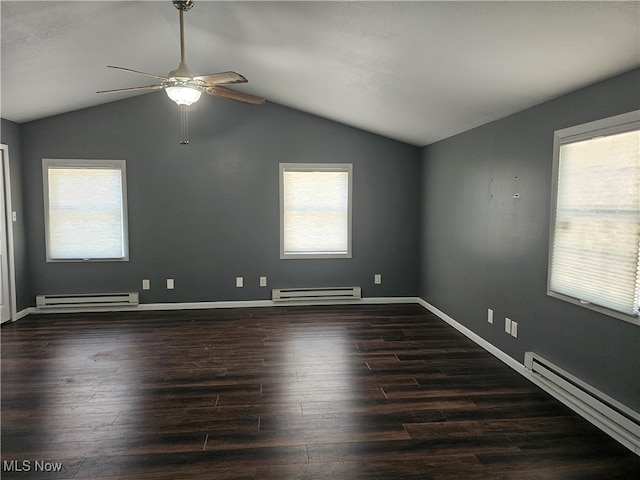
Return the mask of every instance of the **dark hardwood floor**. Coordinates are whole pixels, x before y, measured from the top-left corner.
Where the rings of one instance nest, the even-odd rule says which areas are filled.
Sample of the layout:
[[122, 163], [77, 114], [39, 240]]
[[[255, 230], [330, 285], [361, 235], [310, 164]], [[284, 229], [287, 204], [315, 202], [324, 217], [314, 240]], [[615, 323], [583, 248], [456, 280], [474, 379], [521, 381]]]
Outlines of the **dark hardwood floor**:
[[326, 480], [385, 479], [512, 479], [525, 480], [640, 479], [640, 458], [613, 440], [418, 305], [379, 305], [375, 306], [294, 307], [88, 314], [33, 315], [1, 328], [1, 426], [2, 478], [161, 479], [313, 479]]

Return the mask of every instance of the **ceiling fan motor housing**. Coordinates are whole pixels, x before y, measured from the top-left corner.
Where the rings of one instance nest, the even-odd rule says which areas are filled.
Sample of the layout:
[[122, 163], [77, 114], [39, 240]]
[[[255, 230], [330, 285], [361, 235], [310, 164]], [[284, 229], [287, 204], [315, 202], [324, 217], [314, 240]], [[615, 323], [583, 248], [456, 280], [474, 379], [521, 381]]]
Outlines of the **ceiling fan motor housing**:
[[193, 6], [193, 0], [173, 0], [173, 5], [178, 9], [183, 11], [187, 11], [191, 9]]

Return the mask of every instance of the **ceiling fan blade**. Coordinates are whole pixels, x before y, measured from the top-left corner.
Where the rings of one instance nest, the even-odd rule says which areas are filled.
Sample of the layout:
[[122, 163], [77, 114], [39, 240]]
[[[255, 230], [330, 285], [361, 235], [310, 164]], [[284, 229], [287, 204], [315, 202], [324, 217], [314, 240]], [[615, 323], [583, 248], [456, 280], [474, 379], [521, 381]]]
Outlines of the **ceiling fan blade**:
[[163, 88], [163, 85], [150, 85], [146, 86], [134, 87], [127, 88], [98, 91], [97, 93], [103, 93], [124, 92], [132, 91], [147, 90], [154, 90]]
[[143, 75], [162, 80], [167, 80], [167, 77], [148, 73], [135, 70], [123, 67], [109, 65], [107, 68], [111, 68], [126, 71], [132, 73]]
[[224, 98], [235, 100], [246, 103], [255, 105], [262, 104], [266, 101], [264, 98], [244, 93], [218, 86], [209, 87], [205, 90], [207, 94]]
[[194, 77], [195, 80], [200, 80], [204, 82], [209, 86], [221, 85], [226, 84], [245, 83], [248, 81], [244, 76], [232, 71], [224, 72], [205, 75], [199, 76]]

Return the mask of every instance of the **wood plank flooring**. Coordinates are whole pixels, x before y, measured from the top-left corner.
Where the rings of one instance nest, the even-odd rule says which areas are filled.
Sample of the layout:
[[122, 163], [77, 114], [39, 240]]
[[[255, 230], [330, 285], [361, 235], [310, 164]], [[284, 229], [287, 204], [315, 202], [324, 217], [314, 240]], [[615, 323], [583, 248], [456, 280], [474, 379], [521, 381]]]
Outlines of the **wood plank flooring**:
[[418, 305], [354, 306], [293, 307], [87, 314], [33, 315], [1, 328], [1, 428], [2, 478], [156, 479], [355, 480], [359, 479], [524, 480], [640, 479], [640, 459]]

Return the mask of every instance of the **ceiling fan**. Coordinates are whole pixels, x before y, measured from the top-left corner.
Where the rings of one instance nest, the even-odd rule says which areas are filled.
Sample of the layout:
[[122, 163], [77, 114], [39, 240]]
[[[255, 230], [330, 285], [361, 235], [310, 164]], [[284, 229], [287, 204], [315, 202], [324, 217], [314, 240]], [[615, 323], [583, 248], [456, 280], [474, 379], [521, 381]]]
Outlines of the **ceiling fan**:
[[[180, 28], [180, 62], [177, 68], [164, 76], [143, 72], [127, 68], [109, 65], [108, 67], [154, 78], [160, 81], [160, 83], [144, 86], [100, 91], [96, 93], [106, 93], [164, 89], [170, 99], [181, 107], [183, 124], [183, 138], [186, 134], [186, 107], [198, 101], [202, 93], [255, 105], [264, 103], [266, 99], [221, 86], [248, 82], [244, 76], [232, 71], [196, 76], [190, 71], [185, 62], [184, 31], [184, 13], [193, 7], [193, 0], [172, 0], [173, 5], [179, 10]], [[189, 143], [187, 139], [180, 142]]]

